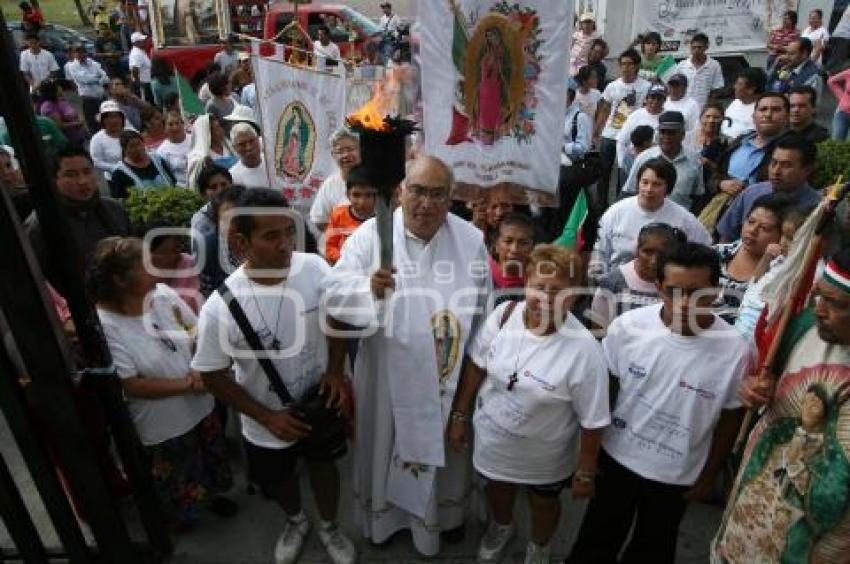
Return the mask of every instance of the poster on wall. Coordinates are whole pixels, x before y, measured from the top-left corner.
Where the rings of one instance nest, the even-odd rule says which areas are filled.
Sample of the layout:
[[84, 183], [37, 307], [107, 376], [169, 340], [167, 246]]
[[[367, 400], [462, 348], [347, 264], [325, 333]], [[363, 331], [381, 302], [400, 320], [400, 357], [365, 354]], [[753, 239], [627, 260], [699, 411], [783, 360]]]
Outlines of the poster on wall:
[[545, 0], [496, 1], [492, 0], [434, 0], [419, 3], [420, 43], [422, 81], [424, 139], [427, 151], [445, 161], [453, 168], [458, 184], [457, 197], [467, 200], [482, 188], [508, 187], [526, 193], [531, 201], [551, 199], [557, 188], [560, 148], [562, 144], [573, 1]]
[[336, 170], [329, 143], [330, 135], [344, 123], [346, 102], [346, 80], [338, 75], [292, 65], [258, 55], [255, 51], [252, 56], [259, 111], [262, 125], [264, 157], [272, 188], [279, 189], [294, 208], [306, 216], [321, 183]]

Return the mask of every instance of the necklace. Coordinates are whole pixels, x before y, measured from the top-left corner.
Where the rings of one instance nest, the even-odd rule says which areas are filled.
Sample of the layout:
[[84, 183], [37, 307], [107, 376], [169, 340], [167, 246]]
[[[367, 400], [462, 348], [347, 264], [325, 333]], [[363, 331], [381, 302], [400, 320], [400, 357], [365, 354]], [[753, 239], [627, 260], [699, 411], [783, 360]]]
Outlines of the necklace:
[[258, 313], [265, 327], [256, 333], [262, 342], [270, 341], [270, 349], [277, 351], [281, 351], [282, 345], [278, 337], [278, 331], [281, 314], [283, 295], [280, 296], [276, 309], [277, 313], [274, 330], [273, 332], [264, 316], [254, 289], [254, 282], [250, 281], [251, 294]]
[[518, 347], [517, 354], [515, 361], [515, 366], [512, 374], [509, 375], [508, 379], [507, 390], [512, 392], [518, 380], [518, 368], [527, 330], [525, 326], [526, 313], [524, 310], [522, 319], [523, 325], [523, 330]]

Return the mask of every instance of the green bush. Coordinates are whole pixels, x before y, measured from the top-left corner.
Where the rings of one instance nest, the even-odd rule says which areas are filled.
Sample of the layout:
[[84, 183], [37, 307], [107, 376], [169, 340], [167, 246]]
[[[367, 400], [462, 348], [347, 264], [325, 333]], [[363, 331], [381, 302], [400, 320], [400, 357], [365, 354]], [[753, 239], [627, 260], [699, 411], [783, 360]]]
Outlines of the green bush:
[[132, 225], [143, 225], [155, 222], [165, 222], [176, 227], [188, 227], [193, 214], [203, 206], [205, 201], [196, 191], [179, 187], [170, 187], [166, 188], [146, 189], [131, 188], [125, 205]]
[[839, 175], [843, 175], [844, 182], [850, 181], [850, 142], [833, 140], [828, 140], [817, 145], [817, 157], [814, 172], [810, 182], [813, 187], [821, 189], [832, 184]]

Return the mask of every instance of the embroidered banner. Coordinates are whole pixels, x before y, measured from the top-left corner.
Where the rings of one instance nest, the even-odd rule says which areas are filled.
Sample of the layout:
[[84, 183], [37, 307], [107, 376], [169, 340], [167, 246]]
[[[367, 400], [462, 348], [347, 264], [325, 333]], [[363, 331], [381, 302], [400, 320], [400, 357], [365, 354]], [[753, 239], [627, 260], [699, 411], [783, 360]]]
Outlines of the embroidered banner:
[[330, 135], [345, 123], [346, 89], [345, 79], [341, 76], [287, 64], [258, 54], [256, 50], [251, 54], [263, 134], [264, 157], [272, 187], [280, 190], [294, 208], [306, 215], [322, 182], [336, 171], [336, 165], [332, 157], [329, 141]]
[[523, 0], [516, 2], [485, 0], [434, 0], [419, 3], [419, 18], [421, 30], [421, 59], [424, 111], [424, 134], [427, 150], [450, 164], [460, 185], [492, 188], [502, 184], [554, 194], [557, 186], [566, 102], [566, 89], [572, 17], [572, 0]]

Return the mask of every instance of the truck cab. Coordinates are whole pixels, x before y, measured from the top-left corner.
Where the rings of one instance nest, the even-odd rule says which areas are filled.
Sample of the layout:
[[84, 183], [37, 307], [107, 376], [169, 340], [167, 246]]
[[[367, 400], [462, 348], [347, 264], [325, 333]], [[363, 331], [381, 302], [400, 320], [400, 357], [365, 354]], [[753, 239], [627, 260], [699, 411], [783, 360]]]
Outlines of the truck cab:
[[364, 46], [369, 42], [380, 40], [381, 33], [380, 28], [374, 21], [356, 10], [344, 5], [319, 3], [296, 6], [289, 3], [278, 2], [270, 7], [265, 17], [264, 38], [284, 42], [284, 38], [278, 36], [284, 28], [296, 21], [312, 40], [316, 40], [320, 26], [327, 25], [331, 32], [331, 39], [339, 46], [342, 57], [350, 57], [357, 58], [363, 51]]

